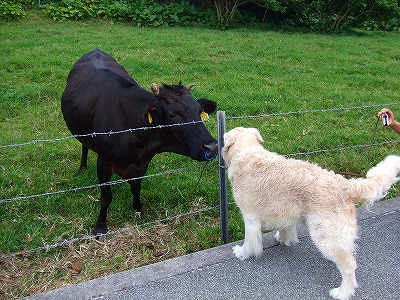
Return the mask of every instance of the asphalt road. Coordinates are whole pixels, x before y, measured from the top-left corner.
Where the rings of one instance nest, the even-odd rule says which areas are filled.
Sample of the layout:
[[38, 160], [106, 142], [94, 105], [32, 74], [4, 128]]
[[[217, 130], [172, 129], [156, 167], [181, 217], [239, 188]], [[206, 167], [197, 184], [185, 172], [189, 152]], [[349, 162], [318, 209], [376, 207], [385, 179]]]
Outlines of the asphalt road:
[[[236, 243], [229, 244], [166, 261], [116, 274], [26, 298], [39, 300], [50, 299], [108, 299], [112, 300], [153, 299], [246, 299], [299, 299], [303, 300], [330, 299], [329, 290], [340, 285], [340, 275], [335, 265], [323, 257], [310, 240], [303, 226], [299, 232], [300, 244], [290, 247], [278, 245], [271, 234], [265, 234], [263, 238], [264, 252], [261, 258], [240, 261], [234, 257], [231, 249]], [[358, 265], [356, 275], [359, 286], [353, 299], [384, 300], [400, 299], [400, 197], [375, 204], [369, 212], [364, 208], [358, 209], [359, 236], [356, 257]]]

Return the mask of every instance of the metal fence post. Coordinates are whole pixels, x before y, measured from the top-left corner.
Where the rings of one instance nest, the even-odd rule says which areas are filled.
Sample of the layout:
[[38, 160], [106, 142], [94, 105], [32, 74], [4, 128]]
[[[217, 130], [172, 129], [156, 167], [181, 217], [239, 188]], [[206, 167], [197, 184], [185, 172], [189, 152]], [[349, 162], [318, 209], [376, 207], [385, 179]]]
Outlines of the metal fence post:
[[221, 239], [221, 243], [225, 244], [229, 242], [228, 227], [228, 205], [227, 194], [226, 173], [226, 169], [225, 162], [222, 156], [221, 151], [224, 145], [223, 137], [226, 130], [226, 126], [225, 111], [217, 111], [217, 117], [218, 139], [218, 149], [219, 179], [219, 185], [220, 191], [219, 195], [220, 205], [220, 221]]

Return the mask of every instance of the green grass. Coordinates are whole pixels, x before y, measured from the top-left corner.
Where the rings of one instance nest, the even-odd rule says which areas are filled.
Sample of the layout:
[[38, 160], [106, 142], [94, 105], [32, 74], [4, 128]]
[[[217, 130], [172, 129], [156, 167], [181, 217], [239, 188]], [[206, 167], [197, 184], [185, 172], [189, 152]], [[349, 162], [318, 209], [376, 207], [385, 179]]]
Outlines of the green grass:
[[[380, 107], [334, 112], [324, 112], [260, 118], [228, 119], [233, 116], [244, 116], [335, 107], [347, 107], [396, 102], [400, 101], [400, 35], [395, 33], [355, 33], [351, 35], [323, 35], [311, 33], [242, 29], [223, 31], [193, 28], [139, 28], [123, 25], [110, 25], [101, 21], [56, 23], [43, 17], [38, 12], [28, 12], [27, 18], [20, 21], [0, 24], [0, 145], [69, 136], [60, 108], [60, 100], [70, 68], [81, 55], [97, 47], [109, 53], [147, 90], [151, 83], [195, 83], [194, 96], [212, 99], [218, 102], [218, 109], [227, 111], [227, 130], [237, 126], [258, 127], [264, 138], [266, 148], [285, 154], [371, 143], [376, 121], [375, 116]], [[125, 236], [108, 239], [102, 243], [86, 242], [59, 249], [1, 261], [0, 277], [13, 274], [22, 274], [0, 286], [0, 295], [7, 298], [20, 297], [67, 283], [71, 283], [219, 245], [219, 222], [218, 209], [162, 224], [149, 229], [134, 231]], [[90, 233], [99, 212], [99, 189], [86, 190], [0, 204], [0, 255], [50, 244]], [[88, 171], [78, 177], [74, 177], [79, 165], [80, 144], [71, 138], [66, 141], [0, 149], [0, 199], [68, 189], [97, 183], [95, 154], [90, 153]], [[131, 195], [127, 184], [113, 186], [114, 199], [109, 211], [108, 223], [111, 229], [154, 221], [189, 211], [218, 205], [218, 189], [217, 166], [205, 169], [199, 187], [193, 191], [201, 171], [197, 170], [145, 179], [142, 186], [143, 218], [137, 219], [131, 209]], [[399, 152], [397, 144], [299, 157], [319, 164], [332, 170], [364, 173], [386, 155]], [[172, 154], [161, 154], [151, 162], [148, 175], [199, 164], [187, 158]], [[239, 211], [231, 204], [229, 227], [231, 240], [243, 239], [243, 226]], [[378, 126], [375, 142], [397, 140], [398, 136], [389, 129]], [[67, 261], [78, 259], [85, 266], [80, 274], [71, 278]], [[206, 126], [216, 137], [216, 121], [212, 120]], [[104, 250], [122, 243], [126, 248], [116, 251]], [[150, 240], [158, 249], [150, 250], [142, 245]], [[391, 109], [400, 115], [400, 105], [393, 105]], [[388, 197], [398, 196], [399, 192], [394, 188]], [[43, 271], [44, 265], [55, 265], [54, 269]], [[12, 266], [19, 266], [15, 272]]]

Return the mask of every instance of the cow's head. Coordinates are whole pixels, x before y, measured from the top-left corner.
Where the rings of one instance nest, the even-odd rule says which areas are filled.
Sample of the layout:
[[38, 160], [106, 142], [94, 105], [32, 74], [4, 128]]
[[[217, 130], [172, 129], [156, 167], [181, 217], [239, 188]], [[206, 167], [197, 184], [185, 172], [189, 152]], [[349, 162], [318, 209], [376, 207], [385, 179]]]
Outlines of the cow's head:
[[191, 124], [187, 124], [179, 126], [175, 126], [167, 127], [167, 135], [166, 139], [171, 141], [169, 151], [188, 156], [198, 161], [211, 160], [217, 155], [217, 142], [210, 134], [202, 122], [207, 118], [209, 113], [213, 113], [216, 109], [217, 105], [214, 101], [203, 99], [196, 100], [189, 92], [193, 85], [185, 86], [180, 82], [176, 85], [164, 85], [160, 87], [154, 83], [150, 86], [154, 94], [160, 101], [162, 108], [162, 115], [159, 124], [169, 125], [183, 123], [194, 122]]

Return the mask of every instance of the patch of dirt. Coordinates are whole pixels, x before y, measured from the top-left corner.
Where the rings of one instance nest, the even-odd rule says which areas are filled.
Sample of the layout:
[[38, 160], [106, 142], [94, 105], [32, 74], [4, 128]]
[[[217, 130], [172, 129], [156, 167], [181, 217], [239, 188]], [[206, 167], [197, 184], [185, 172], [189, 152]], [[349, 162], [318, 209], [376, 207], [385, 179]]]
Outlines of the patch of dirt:
[[46, 253], [39, 253], [27, 254], [12, 258], [0, 260], [0, 299], [14, 299], [44, 292], [57, 288], [97, 278], [111, 273], [115, 273], [179, 256], [184, 255], [185, 251], [176, 237], [176, 224], [171, 223], [156, 225], [150, 228], [133, 229], [116, 235], [98, 240], [92, 240], [50, 251]]

